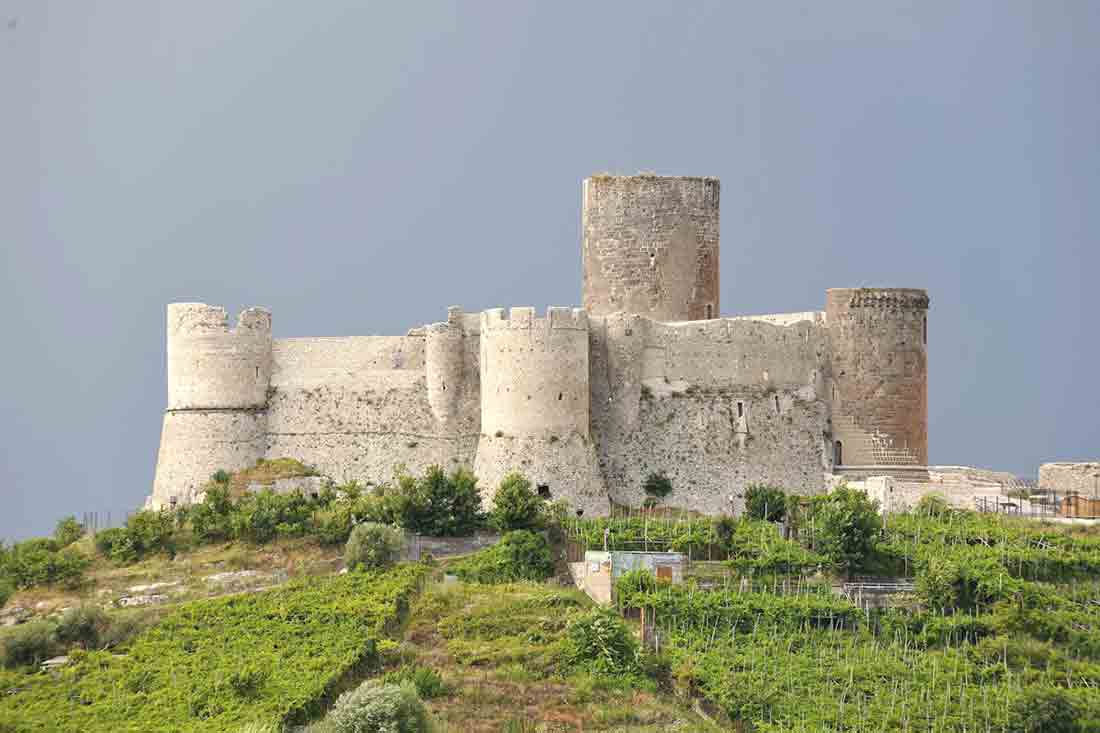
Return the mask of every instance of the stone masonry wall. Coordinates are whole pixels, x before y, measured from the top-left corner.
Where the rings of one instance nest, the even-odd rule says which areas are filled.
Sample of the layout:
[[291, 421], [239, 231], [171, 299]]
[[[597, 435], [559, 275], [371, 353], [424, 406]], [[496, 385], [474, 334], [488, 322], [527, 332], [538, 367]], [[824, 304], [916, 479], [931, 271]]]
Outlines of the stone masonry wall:
[[1039, 471], [1039, 485], [1040, 489], [1055, 491], [1060, 494], [1071, 493], [1077, 493], [1089, 496], [1100, 495], [1100, 461], [1095, 462], [1066, 462], [1046, 463], [1041, 465]]
[[622, 311], [669, 321], [710, 318], [719, 316], [719, 180], [712, 178], [638, 176], [595, 176], [585, 180], [582, 211], [583, 253], [583, 305], [591, 315], [604, 315]]
[[650, 472], [666, 471], [675, 488], [667, 503], [708, 512], [729, 512], [731, 494], [735, 497], [733, 508], [740, 510], [745, 486], [762, 481], [804, 494], [822, 492], [824, 471], [828, 468], [828, 406], [823, 394], [827, 352], [827, 333], [818, 314], [806, 314], [805, 318], [726, 319], [670, 324], [624, 314], [592, 320], [593, 431], [599, 444], [598, 453], [611, 498], [616, 502], [636, 506], [645, 501], [641, 483]]

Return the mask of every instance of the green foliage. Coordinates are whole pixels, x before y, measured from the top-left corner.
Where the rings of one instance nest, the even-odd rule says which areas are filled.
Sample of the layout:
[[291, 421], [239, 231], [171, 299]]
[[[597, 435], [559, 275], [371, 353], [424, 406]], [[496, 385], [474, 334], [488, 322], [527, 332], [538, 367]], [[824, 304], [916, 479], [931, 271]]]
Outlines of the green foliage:
[[437, 698], [449, 694], [449, 689], [438, 672], [431, 668], [415, 665], [405, 666], [384, 675], [381, 681], [385, 684], [400, 684], [408, 681], [414, 686], [419, 697], [425, 700]]
[[298, 491], [287, 494], [277, 494], [268, 488], [259, 492], [247, 494], [236, 503], [230, 519], [233, 537], [257, 544], [269, 542], [278, 537], [283, 538], [303, 536], [310, 530], [313, 514], [313, 508], [310, 502]]
[[397, 486], [385, 491], [385, 520], [393, 522], [410, 531], [431, 536], [459, 536], [471, 534], [479, 525], [481, 520], [481, 499], [476, 477], [468, 470], [461, 467], [448, 476], [439, 466], [431, 466], [423, 477], [417, 477], [404, 473], [397, 475]]
[[491, 584], [514, 582], [524, 580], [541, 581], [551, 576], [554, 569], [549, 544], [543, 535], [527, 530], [517, 530], [506, 534], [493, 546], [472, 555], [451, 565], [449, 570], [466, 581]]
[[761, 577], [811, 574], [820, 568], [830, 564], [828, 559], [817, 553], [807, 550], [796, 543], [782, 538], [776, 525], [768, 521], [743, 519], [724, 527], [724, 532], [729, 532], [727, 543], [730, 556], [730, 564], [738, 573]]
[[211, 477], [211, 481], [216, 484], [220, 484], [227, 487], [231, 479], [230, 473], [223, 469], [218, 469]]
[[6, 630], [0, 640], [0, 651], [5, 668], [27, 665], [35, 665], [59, 653], [62, 649], [56, 637], [54, 625], [47, 621], [34, 621]]
[[357, 688], [341, 695], [337, 701], [329, 717], [335, 733], [426, 733], [429, 729], [427, 712], [412, 683], [407, 682], [401, 685], [381, 684], [373, 680], [369, 680]]
[[671, 494], [673, 490], [672, 482], [665, 473], [662, 471], [649, 474], [643, 483], [643, 489], [647, 497], [659, 501], [665, 498]]
[[[198, 733], [233, 730], [249, 722], [289, 726], [317, 716], [326, 695], [350, 670], [377, 660], [376, 642], [406, 607], [426, 571], [421, 566], [403, 566], [384, 573], [352, 573], [341, 576], [295, 580], [268, 592], [232, 596], [183, 604], [133, 641], [124, 657], [100, 651], [71, 654], [72, 663], [57, 676], [28, 674], [18, 679], [18, 693], [0, 696], [0, 719], [17, 730], [186, 730]], [[37, 646], [23, 658], [38, 659], [50, 651]]]
[[96, 648], [100, 646], [100, 641], [110, 626], [110, 619], [105, 611], [95, 606], [79, 606], [67, 610], [62, 616], [56, 628], [56, 637], [59, 642], [67, 646], [76, 645], [86, 648]]
[[1078, 720], [1078, 713], [1074, 701], [1062, 690], [1056, 688], [1035, 686], [1025, 689], [1016, 702], [1013, 709], [1013, 730], [1022, 733], [1077, 733], [1082, 730]]
[[57, 584], [67, 588], [76, 588], [83, 580], [83, 575], [91, 561], [73, 547], [60, 549], [55, 539], [39, 538], [17, 543], [0, 554], [0, 586], [11, 588], [28, 588], [36, 585]]
[[[7, 602], [10, 597], [15, 593], [16, 589], [15, 583], [12, 579], [0, 575], [0, 608], [2, 608]], [[0, 567], [2, 567], [2, 563], [0, 563]]]
[[747, 487], [745, 493], [746, 515], [752, 519], [773, 522], [779, 522], [785, 518], [787, 511], [787, 498], [785, 493], [781, 488], [762, 484], [752, 484]]
[[388, 567], [396, 561], [404, 545], [404, 539], [400, 532], [389, 526], [373, 522], [367, 522], [354, 526], [346, 545], [344, 556], [346, 567], [350, 570], [373, 570]]
[[602, 674], [623, 675], [638, 672], [640, 652], [638, 644], [633, 635], [619, 615], [607, 609], [595, 608], [571, 621], [567, 630], [566, 657], [569, 665]]
[[68, 516], [58, 521], [54, 531], [54, 539], [58, 548], [63, 548], [68, 546], [80, 539], [84, 533], [84, 528], [82, 524], [78, 522], [74, 516]]
[[124, 527], [105, 530], [96, 534], [96, 546], [99, 551], [107, 555], [117, 564], [127, 564], [160, 552], [174, 557], [176, 550], [175, 535], [176, 527], [172, 513], [168, 511], [158, 511], [142, 510], [130, 516]]
[[200, 542], [213, 542], [227, 540], [233, 535], [234, 525], [232, 518], [234, 506], [230, 498], [228, 486], [228, 474], [223, 482], [215, 480], [215, 485], [207, 487], [205, 501], [191, 506], [188, 510], [193, 536]]
[[543, 502], [531, 488], [531, 484], [522, 474], [514, 472], [504, 477], [494, 497], [494, 508], [491, 515], [494, 526], [503, 531], [540, 528]]
[[877, 502], [869, 500], [865, 492], [854, 490], [842, 485], [829, 494], [815, 499], [813, 517], [815, 525], [814, 540], [814, 549], [842, 569], [850, 571], [860, 568], [874, 552], [882, 524]]

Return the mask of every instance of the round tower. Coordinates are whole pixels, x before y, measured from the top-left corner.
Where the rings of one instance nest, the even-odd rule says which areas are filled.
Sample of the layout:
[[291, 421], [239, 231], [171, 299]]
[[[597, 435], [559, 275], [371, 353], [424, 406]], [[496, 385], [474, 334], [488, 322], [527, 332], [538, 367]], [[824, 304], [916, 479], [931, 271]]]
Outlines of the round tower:
[[482, 312], [480, 332], [481, 432], [474, 467], [488, 504], [503, 477], [511, 471], [521, 471], [546, 498], [564, 499], [589, 514], [606, 514], [610, 507], [589, 433], [589, 336], [587, 315], [583, 309], [550, 308], [545, 318], [535, 318], [534, 308], [513, 308], [507, 318], [502, 308]]
[[662, 321], [699, 320], [719, 317], [719, 182], [718, 178], [639, 176], [594, 176], [584, 181], [582, 215], [583, 305], [594, 317], [624, 311]]
[[926, 466], [928, 462], [927, 431], [927, 314], [929, 298], [925, 289], [839, 288], [827, 290], [826, 319], [831, 348], [831, 395], [833, 438], [832, 465], [861, 466]]
[[167, 334], [168, 404], [164, 419], [152, 497], [148, 503], [153, 507], [190, 503], [217, 469], [237, 470], [253, 465], [266, 454], [266, 405], [272, 365], [271, 312], [253, 307], [240, 313], [236, 328], [229, 328], [225, 309], [198, 303], [178, 303], [167, 306]]
[[465, 360], [466, 336], [462, 321], [462, 309], [457, 307], [449, 307], [447, 322], [432, 324], [425, 330], [425, 366], [429, 404], [436, 420], [445, 425], [453, 420], [458, 413], [465, 386]]

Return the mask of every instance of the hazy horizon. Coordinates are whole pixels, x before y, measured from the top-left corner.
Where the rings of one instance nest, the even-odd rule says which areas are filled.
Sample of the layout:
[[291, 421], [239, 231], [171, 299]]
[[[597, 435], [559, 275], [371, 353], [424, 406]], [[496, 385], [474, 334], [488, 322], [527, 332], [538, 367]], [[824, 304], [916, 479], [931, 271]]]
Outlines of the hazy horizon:
[[1087, 2], [847, 3], [549, 3], [380, 5], [332, 1], [319, 4], [112, 2], [94, 4], [0, 0], [0, 229], [4, 331], [0, 539], [48, 533], [59, 516], [137, 508], [150, 491], [165, 400], [165, 304], [195, 300], [225, 306], [233, 323], [242, 306], [270, 307], [276, 337], [402, 334], [412, 327], [444, 319], [449, 304], [467, 308], [574, 305], [580, 302], [581, 179], [598, 172], [715, 176], [721, 178], [721, 311], [726, 315], [822, 310], [828, 287], [917, 287], [929, 290], [929, 462], [992, 468], [1034, 477], [1042, 461], [1100, 460], [1100, 398], [1097, 282], [1100, 271], [1100, 5]]

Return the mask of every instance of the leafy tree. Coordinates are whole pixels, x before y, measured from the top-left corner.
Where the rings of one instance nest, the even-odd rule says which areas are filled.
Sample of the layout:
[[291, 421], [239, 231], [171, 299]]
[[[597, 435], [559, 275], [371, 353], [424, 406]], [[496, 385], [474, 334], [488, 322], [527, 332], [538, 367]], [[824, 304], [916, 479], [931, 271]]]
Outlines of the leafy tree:
[[60, 649], [56, 639], [54, 625], [47, 621], [35, 621], [17, 626], [6, 633], [0, 642], [0, 649], [4, 666], [11, 667], [37, 664], [55, 655]]
[[18, 588], [25, 588], [36, 585], [57, 583], [70, 588], [79, 585], [83, 578], [83, 573], [90, 563], [89, 559], [72, 548], [57, 549], [57, 544], [54, 539], [38, 538], [18, 543], [5, 553], [3, 572], [11, 584]]
[[59, 642], [66, 645], [77, 644], [85, 648], [97, 648], [110, 625], [111, 620], [103, 610], [94, 606], [78, 606], [67, 610], [62, 616], [56, 628], [56, 637]]
[[211, 542], [224, 540], [230, 537], [233, 531], [232, 516], [234, 507], [229, 495], [228, 487], [224, 482], [207, 487], [205, 501], [191, 506], [188, 512], [193, 534], [201, 542]]
[[393, 564], [403, 547], [404, 539], [398, 531], [389, 526], [372, 522], [367, 522], [355, 526], [351, 532], [345, 548], [345, 564], [349, 570], [385, 568]]
[[814, 535], [814, 549], [838, 566], [848, 572], [861, 566], [874, 551], [882, 525], [877, 502], [869, 499], [865, 492], [852, 489], [842, 485], [826, 496], [817, 498], [814, 515], [815, 528]]
[[385, 491], [385, 513], [396, 523], [409, 531], [432, 536], [458, 536], [472, 533], [478, 525], [481, 517], [481, 499], [476, 478], [469, 470], [460, 467], [449, 476], [438, 466], [430, 466], [423, 477], [418, 478], [406, 473], [398, 474], [396, 487]]
[[1012, 711], [1014, 726], [1010, 729], [1024, 733], [1077, 733], [1083, 729], [1078, 720], [1079, 714], [1073, 701], [1064, 690], [1052, 687], [1041, 687], [1033, 686], [1025, 689]]
[[541, 524], [542, 500], [531, 488], [531, 484], [522, 474], [514, 472], [504, 477], [494, 497], [494, 507], [492, 515], [493, 524], [503, 531], [538, 528]]
[[84, 528], [82, 524], [78, 522], [74, 516], [68, 516], [58, 521], [54, 533], [54, 538], [59, 548], [64, 548], [80, 539], [84, 533]]
[[638, 670], [639, 654], [639, 645], [619, 614], [607, 609], [595, 608], [570, 622], [568, 627], [566, 654], [567, 660], [571, 665], [606, 674], [628, 674]]
[[785, 518], [787, 511], [787, 498], [785, 492], [780, 488], [773, 486], [761, 484], [753, 484], [748, 486], [745, 493], [746, 513], [751, 519], [778, 522]]

